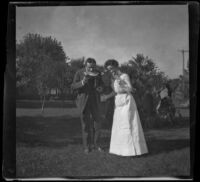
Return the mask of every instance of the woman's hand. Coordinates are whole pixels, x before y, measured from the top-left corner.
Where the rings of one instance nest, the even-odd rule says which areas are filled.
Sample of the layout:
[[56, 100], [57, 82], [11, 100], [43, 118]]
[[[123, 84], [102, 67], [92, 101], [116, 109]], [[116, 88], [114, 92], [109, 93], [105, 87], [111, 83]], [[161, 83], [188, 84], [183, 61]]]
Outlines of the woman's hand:
[[102, 101], [100, 102], [105, 102], [108, 98], [108, 96], [106, 95], [101, 95], [100, 99]]

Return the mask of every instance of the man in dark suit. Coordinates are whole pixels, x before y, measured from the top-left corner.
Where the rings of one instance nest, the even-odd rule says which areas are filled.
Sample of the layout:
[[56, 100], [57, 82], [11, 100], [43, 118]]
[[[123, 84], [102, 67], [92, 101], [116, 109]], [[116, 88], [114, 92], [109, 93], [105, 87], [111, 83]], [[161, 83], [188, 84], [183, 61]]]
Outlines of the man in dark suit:
[[84, 150], [85, 153], [89, 153], [92, 149], [97, 149], [98, 151], [102, 151], [101, 147], [100, 146], [100, 140], [99, 142], [100, 136], [101, 124], [99, 111], [100, 93], [102, 90], [102, 86], [103, 86], [101, 78], [101, 74], [96, 69], [96, 63], [95, 59], [91, 58], [88, 58], [85, 63], [85, 68], [78, 70], [75, 75], [74, 78], [72, 85], [72, 89], [76, 91], [77, 91], [77, 95], [76, 104], [80, 112], [81, 121], [82, 129], [82, 135]]

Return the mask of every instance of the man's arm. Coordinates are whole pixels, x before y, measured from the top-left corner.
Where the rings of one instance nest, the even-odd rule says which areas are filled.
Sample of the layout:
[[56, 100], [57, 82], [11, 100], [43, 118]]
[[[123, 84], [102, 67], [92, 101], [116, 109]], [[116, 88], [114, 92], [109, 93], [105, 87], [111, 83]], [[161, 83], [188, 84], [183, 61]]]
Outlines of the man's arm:
[[71, 84], [72, 89], [76, 89], [80, 88], [84, 86], [83, 82], [80, 78], [80, 72], [76, 72], [76, 73], [74, 77], [72, 85]]

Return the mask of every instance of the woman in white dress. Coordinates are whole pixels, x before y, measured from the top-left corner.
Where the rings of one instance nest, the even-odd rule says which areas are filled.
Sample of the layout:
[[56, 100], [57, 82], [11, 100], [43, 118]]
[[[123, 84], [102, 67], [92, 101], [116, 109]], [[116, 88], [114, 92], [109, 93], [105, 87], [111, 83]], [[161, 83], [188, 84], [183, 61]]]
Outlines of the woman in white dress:
[[129, 76], [126, 74], [121, 72], [118, 67], [118, 62], [115, 60], [109, 60], [105, 63], [105, 67], [112, 73], [113, 77], [112, 86], [114, 91], [110, 94], [102, 96], [102, 102], [108, 99], [111, 97], [115, 96], [115, 107], [113, 119], [113, 123], [112, 127], [110, 144], [109, 153], [118, 155], [123, 156], [134, 156], [143, 154], [148, 152], [148, 151], [143, 131], [141, 124], [140, 119], [135, 101], [131, 93], [133, 89], [130, 82]]

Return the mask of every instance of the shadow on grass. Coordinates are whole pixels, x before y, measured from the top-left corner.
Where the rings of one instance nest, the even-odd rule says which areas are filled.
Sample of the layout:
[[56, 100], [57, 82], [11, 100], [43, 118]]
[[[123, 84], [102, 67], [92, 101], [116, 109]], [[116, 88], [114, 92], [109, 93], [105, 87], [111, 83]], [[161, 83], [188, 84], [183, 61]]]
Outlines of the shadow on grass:
[[190, 127], [190, 118], [188, 117], [183, 117], [181, 118], [174, 118], [176, 119], [172, 122], [174, 123], [172, 123], [168, 121], [159, 120], [155, 121], [158, 122], [151, 128], [154, 129], [164, 130], [169, 129], [176, 129], [186, 127]]
[[[40, 147], [59, 148], [66, 147], [69, 145], [82, 145], [81, 128], [81, 123], [79, 118], [70, 118], [66, 115], [65, 117], [40, 117], [42, 116], [34, 117], [29, 117], [25, 116], [16, 118], [16, 132], [17, 136], [16, 141], [17, 146], [31, 147]], [[149, 137], [151, 138], [147, 138], [147, 145], [149, 150], [149, 154], [152, 155], [167, 152], [184, 148], [189, 147], [190, 143], [189, 139], [174, 139], [172, 140], [153, 137]], [[102, 143], [102, 147], [108, 152], [110, 140], [110, 132], [107, 132], [103, 134], [101, 139]]]
[[[47, 108], [69, 108], [76, 107], [75, 102], [73, 101], [69, 101], [65, 102], [61, 101], [45, 101], [44, 107]], [[16, 103], [16, 107], [19, 108], [41, 108], [42, 104], [41, 105], [41, 101], [37, 100], [38, 101], [31, 101], [17, 100]]]
[[69, 144], [74, 143], [74, 144], [82, 142], [81, 137], [78, 135], [81, 135], [81, 123], [79, 122], [79, 118], [68, 118], [71, 117], [66, 115], [64, 118], [64, 116], [60, 117], [40, 117], [42, 116], [34, 117], [29, 117], [25, 116], [16, 118], [16, 129], [17, 139], [16, 141], [17, 145], [31, 147], [35, 147], [39, 146], [46, 147], [51, 147], [55, 148], [60, 147], [65, 147]]
[[165, 152], [169, 152], [182, 149], [190, 146], [190, 140], [188, 139], [174, 139], [176, 140], [158, 139], [152, 138], [152, 139], [147, 141], [147, 145], [149, 152], [150, 155], [154, 155]]

